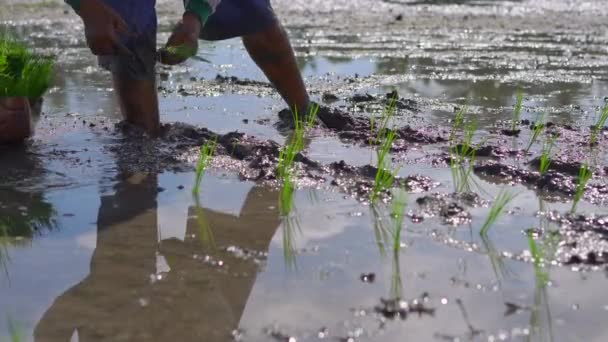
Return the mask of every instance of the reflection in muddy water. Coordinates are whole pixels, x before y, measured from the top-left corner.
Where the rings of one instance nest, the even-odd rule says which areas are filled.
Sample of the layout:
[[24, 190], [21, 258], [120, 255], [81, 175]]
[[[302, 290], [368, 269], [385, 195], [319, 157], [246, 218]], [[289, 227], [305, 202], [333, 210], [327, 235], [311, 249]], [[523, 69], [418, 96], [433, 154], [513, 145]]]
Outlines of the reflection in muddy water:
[[[202, 339], [209, 341], [225, 341], [230, 339], [233, 330], [237, 327], [259, 269], [256, 259], [249, 259], [237, 254], [234, 245], [242, 251], [264, 252], [279, 225], [278, 214], [275, 209], [276, 191], [256, 186], [248, 193], [239, 216], [229, 215], [202, 208], [198, 205], [191, 207], [184, 241], [174, 238], [165, 239], [159, 235], [157, 217], [157, 204], [158, 182], [155, 174], [120, 175], [112, 195], [102, 196], [97, 223], [97, 243], [91, 262], [91, 270], [86, 278], [59, 296], [41, 318], [34, 331], [35, 341], [69, 341], [75, 334], [79, 341], [165, 341], [172, 339], [191, 341]], [[210, 229], [214, 231], [215, 248], [208, 245]], [[201, 230], [201, 220], [205, 220], [209, 230]], [[172, 322], [172, 329], [167, 329], [166, 322]]]

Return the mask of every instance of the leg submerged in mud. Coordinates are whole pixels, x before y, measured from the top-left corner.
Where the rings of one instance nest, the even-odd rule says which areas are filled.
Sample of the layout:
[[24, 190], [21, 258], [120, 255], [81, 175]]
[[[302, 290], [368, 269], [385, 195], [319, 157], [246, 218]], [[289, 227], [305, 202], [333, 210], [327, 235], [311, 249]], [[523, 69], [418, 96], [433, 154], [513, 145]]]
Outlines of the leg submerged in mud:
[[117, 74], [113, 74], [113, 80], [115, 92], [118, 99], [123, 117], [129, 122], [145, 129], [150, 135], [154, 135], [158, 134], [160, 125], [158, 103], [156, 88], [154, 80], [139, 80], [133, 79]]

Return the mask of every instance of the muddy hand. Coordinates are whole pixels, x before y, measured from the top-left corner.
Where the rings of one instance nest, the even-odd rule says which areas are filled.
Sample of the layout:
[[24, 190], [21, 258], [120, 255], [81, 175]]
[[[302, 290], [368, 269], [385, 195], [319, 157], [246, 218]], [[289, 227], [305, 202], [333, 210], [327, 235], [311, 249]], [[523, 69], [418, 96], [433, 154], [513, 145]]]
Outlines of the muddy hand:
[[132, 54], [120, 41], [119, 35], [132, 35], [129, 31], [128, 26], [118, 13], [106, 5], [100, 0], [82, 0], [79, 14], [83, 21], [85, 28], [85, 34], [88, 45], [93, 54], [98, 55]]
[[192, 57], [195, 56], [198, 49], [198, 40], [201, 30], [201, 24], [199, 18], [195, 15], [188, 13], [183, 15], [183, 20], [176, 26], [165, 47], [159, 51], [159, 61], [164, 64], [171, 65], [179, 64]]

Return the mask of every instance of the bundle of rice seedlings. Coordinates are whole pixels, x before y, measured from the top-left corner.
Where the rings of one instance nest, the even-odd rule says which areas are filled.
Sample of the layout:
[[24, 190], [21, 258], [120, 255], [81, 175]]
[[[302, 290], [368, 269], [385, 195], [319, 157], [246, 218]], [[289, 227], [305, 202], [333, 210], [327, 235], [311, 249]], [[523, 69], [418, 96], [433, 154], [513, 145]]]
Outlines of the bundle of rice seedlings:
[[26, 97], [33, 100], [40, 98], [50, 87], [52, 76], [53, 61], [51, 58], [38, 55], [28, 50], [24, 44], [3, 34], [0, 38], [0, 97]]

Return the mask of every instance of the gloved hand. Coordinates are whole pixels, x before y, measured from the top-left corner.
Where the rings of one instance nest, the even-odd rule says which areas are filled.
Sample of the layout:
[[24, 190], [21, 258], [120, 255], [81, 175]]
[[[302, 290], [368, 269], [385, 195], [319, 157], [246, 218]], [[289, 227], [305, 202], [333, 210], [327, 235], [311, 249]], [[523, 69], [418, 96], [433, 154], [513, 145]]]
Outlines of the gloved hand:
[[119, 37], [120, 34], [127, 35], [131, 35], [128, 26], [119, 14], [100, 0], [82, 0], [80, 3], [80, 9], [78, 13], [82, 19], [85, 27], [85, 35], [87, 43], [93, 54], [98, 55], [110, 55], [123, 54], [132, 55], [131, 51], [122, 44]]
[[173, 65], [179, 64], [196, 55], [198, 48], [198, 41], [202, 27], [199, 17], [195, 14], [187, 12], [183, 16], [182, 20], [174, 29], [172, 34], [169, 38], [165, 47], [159, 51], [159, 61], [164, 64]]

